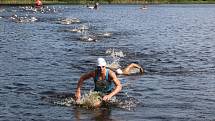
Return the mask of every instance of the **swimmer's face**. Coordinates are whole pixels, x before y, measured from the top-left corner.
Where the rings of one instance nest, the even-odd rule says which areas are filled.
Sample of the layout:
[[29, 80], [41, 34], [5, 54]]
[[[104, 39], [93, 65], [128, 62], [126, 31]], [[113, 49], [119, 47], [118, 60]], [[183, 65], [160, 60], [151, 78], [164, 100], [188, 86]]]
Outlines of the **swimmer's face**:
[[105, 66], [97, 66], [98, 71], [100, 72], [104, 72], [105, 70]]

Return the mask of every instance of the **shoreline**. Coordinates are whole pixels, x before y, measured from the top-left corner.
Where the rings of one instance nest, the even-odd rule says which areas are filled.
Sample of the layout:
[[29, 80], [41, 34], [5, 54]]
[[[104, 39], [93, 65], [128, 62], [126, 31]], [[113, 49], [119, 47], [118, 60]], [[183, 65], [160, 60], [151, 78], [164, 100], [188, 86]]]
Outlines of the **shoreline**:
[[[169, 5], [174, 4], [178, 4], [181, 5], [179, 4], [183, 5], [184, 4], [184, 5], [188, 4], [186, 5], [193, 4], [203, 4], [201, 5], [206, 4], [215, 4], [215, 1], [214, 3], [160, 3], [146, 4], [147, 5], [162, 5], [169, 4]], [[34, 4], [0, 4], [0, 9], [1, 7], [2, 6], [34, 6]], [[53, 4], [42, 4], [46, 6], [47, 5], [87, 5], [85, 4], [62, 4], [57, 3]], [[144, 5], [142, 4], [132, 4], [126, 3], [128, 4], [99, 4], [102, 5]]]
[[[147, 5], [151, 5], [164, 4], [215, 4], [215, 1], [189, 1], [177, 2], [173, 2], [163, 1], [165, 2], [160, 1], [162, 2], [146, 2], [148, 3], [142, 2], [114, 2], [110, 3], [106, 2], [98, 2], [102, 5], [145, 5], [143, 4]], [[49, 2], [45, 1], [47, 2], [43, 2], [43, 5], [79, 5], [94, 4], [94, 2], [87, 3], [79, 2]], [[0, 5], [7, 6], [16, 6], [33, 5], [33, 7], [35, 3], [33, 2], [12, 2], [9, 1], [5, 2], [1, 2]]]

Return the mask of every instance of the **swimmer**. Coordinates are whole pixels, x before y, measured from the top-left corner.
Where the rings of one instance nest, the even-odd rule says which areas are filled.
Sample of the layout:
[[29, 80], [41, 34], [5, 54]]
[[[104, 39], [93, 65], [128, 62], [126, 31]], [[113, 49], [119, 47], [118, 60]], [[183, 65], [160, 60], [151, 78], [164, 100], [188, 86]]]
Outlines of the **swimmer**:
[[139, 65], [134, 63], [129, 64], [128, 66], [121, 70], [120, 68], [116, 69], [114, 69], [110, 67], [109, 66], [110, 69], [115, 71], [117, 75], [124, 75], [139, 74], [143, 74], [144, 72], [143, 68]]
[[42, 7], [42, 1], [40, 0], [36, 0], [35, 5], [36, 8], [38, 8]]
[[67, 19], [63, 19], [58, 22], [61, 24], [67, 25], [75, 23], [80, 23], [80, 20], [77, 18], [65, 18]]
[[97, 42], [98, 41], [96, 37], [92, 35], [84, 35], [79, 38], [81, 41], [90, 42]]
[[86, 7], [90, 9], [96, 9], [94, 10], [98, 9], [99, 3], [97, 2], [93, 5], [95, 6], [90, 6], [88, 3]]
[[77, 87], [76, 91], [75, 96], [76, 103], [79, 103], [81, 98], [81, 88], [83, 84], [84, 81], [93, 77], [95, 86], [94, 91], [100, 92], [104, 94], [101, 101], [96, 104], [95, 106], [98, 107], [101, 105], [102, 101], [109, 101], [107, 100], [109, 100], [115, 95], [121, 91], [122, 87], [122, 86], [119, 80], [116, 76], [114, 72], [106, 67], [106, 63], [105, 59], [101, 58], [98, 58], [97, 61], [97, 68], [95, 70], [91, 71], [90, 72], [83, 75], [82, 75], [78, 81]]
[[99, 5], [99, 3], [97, 1], [94, 6], [94, 9], [97, 9]]

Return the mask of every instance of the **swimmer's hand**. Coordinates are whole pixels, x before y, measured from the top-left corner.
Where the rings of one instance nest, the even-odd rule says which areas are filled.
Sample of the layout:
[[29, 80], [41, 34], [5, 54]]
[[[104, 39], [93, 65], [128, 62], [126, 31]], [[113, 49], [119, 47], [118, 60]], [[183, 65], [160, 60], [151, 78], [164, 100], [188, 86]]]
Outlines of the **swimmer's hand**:
[[112, 96], [106, 95], [103, 97], [103, 101], [107, 101], [111, 99]]
[[79, 99], [75, 101], [77, 105], [78, 104], [82, 104], [81, 103], [80, 99]]
[[75, 100], [76, 104], [80, 104], [81, 102], [80, 98], [75, 98]]

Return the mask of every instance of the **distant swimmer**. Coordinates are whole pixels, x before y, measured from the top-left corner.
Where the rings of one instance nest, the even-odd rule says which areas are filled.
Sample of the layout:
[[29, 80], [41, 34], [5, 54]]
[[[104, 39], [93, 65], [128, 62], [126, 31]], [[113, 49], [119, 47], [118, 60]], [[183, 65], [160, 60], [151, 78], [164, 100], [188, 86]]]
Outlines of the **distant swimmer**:
[[94, 9], [98, 9], [99, 3], [97, 1], [94, 6]]
[[94, 6], [90, 6], [88, 3], [86, 7], [90, 9], [98, 9], [99, 3], [97, 1]]
[[[144, 69], [139, 65], [134, 63], [129, 64], [127, 67], [126, 67], [123, 69], [117, 68], [119, 69], [115, 69], [116, 74], [119, 75], [126, 75], [139, 74], [143, 74], [144, 73]], [[110, 67], [109, 67], [110, 69], [112, 68]], [[113, 68], [112, 70], [114, 70]]]
[[57, 21], [57, 23], [67, 25], [76, 23], [80, 23], [81, 22], [80, 19], [76, 18], [68, 18], [64, 19]]
[[42, 7], [42, 1], [40, 0], [36, 0], [35, 5], [36, 8], [38, 8]]
[[82, 37], [81, 35], [79, 39], [82, 41], [89, 42], [97, 42], [98, 41], [96, 37], [92, 35], [83, 35]]
[[93, 9], [94, 9], [94, 6], [89, 6], [86, 8]]
[[145, 9], [144, 7], [139, 9], [146, 10], [148, 9], [146, 8]]
[[[104, 58], [98, 58], [97, 61], [97, 68], [94, 70], [82, 75], [78, 81], [77, 87], [75, 95], [75, 99], [77, 103], [80, 101], [81, 97], [81, 88], [83, 84], [84, 81], [88, 79], [93, 78], [94, 80], [94, 84], [95, 86], [94, 91], [100, 92], [104, 94], [104, 96], [102, 96], [102, 100], [104, 101], [108, 101], [109, 100], [115, 95], [121, 91], [122, 87], [122, 86], [119, 80], [113, 71], [107, 68], [106, 67], [106, 62]], [[99, 107], [100, 106], [102, 101], [100, 101], [95, 105]]]
[[147, 8], [147, 6], [145, 4], [144, 6], [139, 9], [146, 10]]

